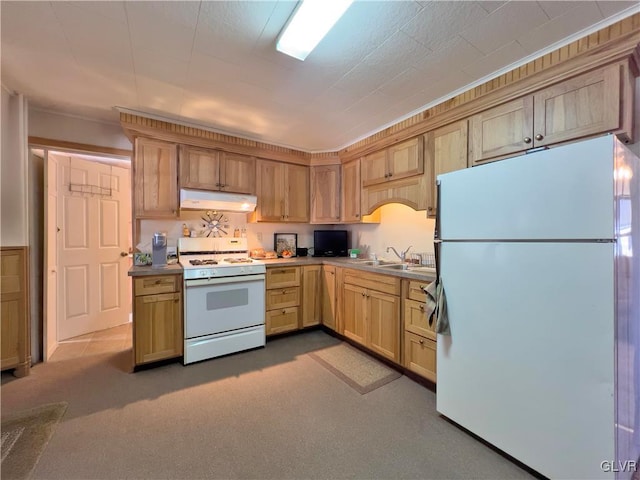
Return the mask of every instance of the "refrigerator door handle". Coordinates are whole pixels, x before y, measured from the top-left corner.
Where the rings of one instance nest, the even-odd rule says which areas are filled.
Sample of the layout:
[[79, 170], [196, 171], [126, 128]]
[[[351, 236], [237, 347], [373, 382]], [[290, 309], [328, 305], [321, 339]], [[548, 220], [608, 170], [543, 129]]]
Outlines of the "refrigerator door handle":
[[436, 285], [438, 285], [440, 277], [440, 253], [441, 240], [440, 236], [441, 194], [441, 185], [439, 179], [436, 183], [436, 214], [434, 232], [434, 251], [436, 274]]

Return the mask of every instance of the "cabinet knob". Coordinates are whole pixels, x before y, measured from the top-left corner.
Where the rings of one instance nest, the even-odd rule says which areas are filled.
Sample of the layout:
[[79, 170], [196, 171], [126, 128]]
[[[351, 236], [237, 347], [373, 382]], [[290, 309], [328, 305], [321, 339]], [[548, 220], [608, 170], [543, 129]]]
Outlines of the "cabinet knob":
[[388, 178], [389, 176], [389, 175], [385, 173], [384, 178]]
[[419, 308], [423, 313], [424, 311], [424, 305], [421, 304], [419, 307]]
[[524, 137], [523, 141], [527, 144], [531, 143], [532, 139], [529, 137]]
[[392, 173], [390, 173], [388, 174], [389, 178], [392, 177]]
[[419, 342], [421, 345], [424, 344], [424, 340], [420, 339], [422, 340], [419, 340]]
[[355, 217], [358, 218], [360, 217], [360, 214], [357, 213], [356, 215], [355, 213]]
[[541, 140], [544, 138], [542, 134], [537, 134], [535, 137], [535, 139], [540, 141]]
[[287, 292], [288, 291], [284, 290], [283, 289], [282, 294], [286, 294]]
[[287, 311], [283, 309], [282, 312], [282, 314], [285, 314], [286, 312]]
[[216, 183], [215, 186], [217, 187], [221, 187], [221, 184], [220, 183]]
[[365, 293], [362, 293], [362, 296], [365, 297]]

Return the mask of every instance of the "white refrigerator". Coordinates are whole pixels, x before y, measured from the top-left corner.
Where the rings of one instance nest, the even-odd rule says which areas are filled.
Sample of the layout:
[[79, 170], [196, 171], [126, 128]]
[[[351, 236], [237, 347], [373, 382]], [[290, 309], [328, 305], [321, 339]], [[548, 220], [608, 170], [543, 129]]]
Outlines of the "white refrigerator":
[[437, 336], [437, 411], [544, 476], [563, 479], [632, 478], [640, 453], [640, 342], [639, 338], [640, 262], [640, 160], [614, 137], [609, 135], [438, 176], [439, 204], [436, 232], [437, 269], [445, 292], [450, 334]]

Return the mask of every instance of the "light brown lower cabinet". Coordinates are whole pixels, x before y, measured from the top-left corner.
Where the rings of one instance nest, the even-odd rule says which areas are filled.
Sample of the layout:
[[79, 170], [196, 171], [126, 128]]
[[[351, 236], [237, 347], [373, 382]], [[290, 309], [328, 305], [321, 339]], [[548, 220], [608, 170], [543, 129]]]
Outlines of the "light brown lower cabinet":
[[1, 323], [0, 330], [0, 370], [14, 369], [15, 377], [22, 377], [29, 374], [31, 362], [28, 299], [28, 264], [27, 257], [28, 247], [2, 247], [0, 258], [0, 319]]
[[400, 299], [399, 295], [400, 287], [400, 279], [390, 276], [372, 274], [347, 270], [344, 275], [345, 281], [343, 288], [343, 335], [350, 339], [395, 362], [400, 364]]
[[134, 356], [135, 364], [139, 365], [182, 356], [184, 342], [182, 312], [182, 277], [178, 275], [159, 275], [134, 278], [133, 334], [134, 340]]
[[331, 265], [322, 265], [322, 290], [321, 294], [322, 308], [321, 310], [322, 322], [325, 326], [333, 330], [337, 330], [336, 317], [336, 304], [337, 300], [336, 295], [336, 267]]
[[405, 330], [404, 347], [404, 366], [408, 369], [436, 383], [436, 341], [417, 335]]
[[266, 273], [266, 302], [265, 328], [267, 336], [296, 330], [299, 328], [300, 318], [301, 290], [301, 267], [297, 266], [276, 266], [272, 267], [268, 267]]
[[436, 322], [433, 316], [427, 317], [425, 306], [426, 295], [422, 289], [428, 282], [408, 281], [407, 296], [403, 299], [404, 313], [404, 334], [403, 357], [403, 366], [408, 369], [434, 382], [436, 381]]
[[322, 265], [308, 265], [302, 267], [302, 309], [300, 319], [300, 327], [303, 328], [320, 324], [321, 322], [322, 303], [321, 299]]

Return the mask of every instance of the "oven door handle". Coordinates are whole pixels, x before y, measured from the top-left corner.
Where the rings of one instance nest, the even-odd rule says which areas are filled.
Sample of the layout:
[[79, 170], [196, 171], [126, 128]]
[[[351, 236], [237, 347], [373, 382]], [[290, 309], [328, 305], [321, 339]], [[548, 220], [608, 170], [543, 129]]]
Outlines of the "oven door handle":
[[256, 281], [265, 281], [265, 274], [255, 274], [253, 275], [244, 275], [228, 277], [217, 277], [198, 279], [193, 279], [185, 280], [185, 287], [215, 285]]

